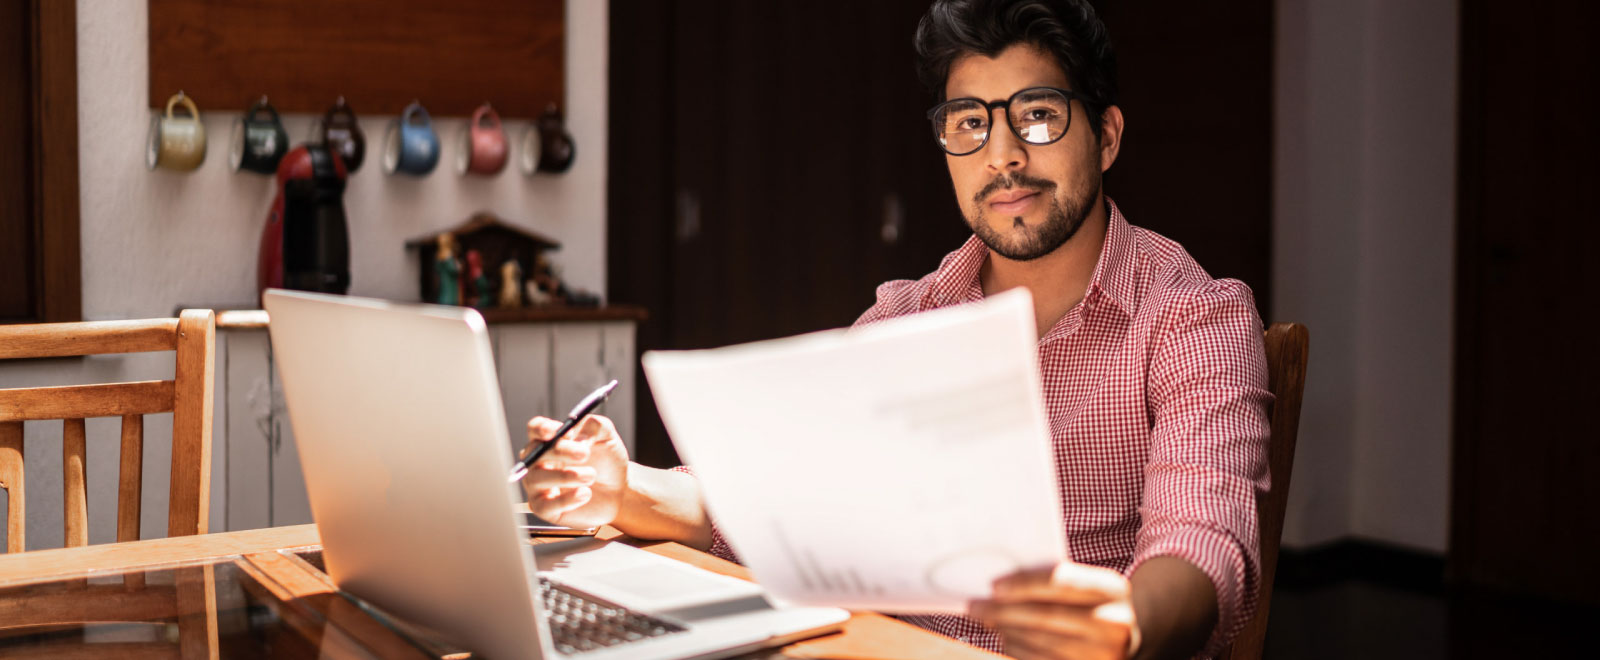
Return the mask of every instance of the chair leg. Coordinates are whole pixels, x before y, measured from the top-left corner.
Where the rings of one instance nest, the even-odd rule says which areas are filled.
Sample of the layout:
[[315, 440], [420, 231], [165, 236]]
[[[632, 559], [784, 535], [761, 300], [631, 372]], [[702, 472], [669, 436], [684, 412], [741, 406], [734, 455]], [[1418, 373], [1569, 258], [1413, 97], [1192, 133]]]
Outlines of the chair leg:
[[8, 504], [6, 513], [7, 531], [7, 554], [25, 551], [25, 496], [23, 430], [23, 421], [0, 422], [0, 487], [8, 492]]
[[63, 424], [63, 515], [65, 526], [64, 547], [80, 547], [88, 544], [86, 498], [86, 456], [85, 419], [66, 419]]
[[209, 481], [214, 383], [215, 324], [211, 310], [184, 310], [180, 315], [175, 377], [176, 384], [173, 417], [173, 443], [169, 506], [168, 536], [181, 536], [207, 533], [209, 520]]
[[117, 520], [117, 542], [139, 541], [142, 504], [143, 415], [130, 415], [123, 417], [122, 425]]
[[218, 619], [214, 565], [177, 568], [176, 580], [180, 655], [184, 660], [216, 660], [219, 656], [219, 642]]

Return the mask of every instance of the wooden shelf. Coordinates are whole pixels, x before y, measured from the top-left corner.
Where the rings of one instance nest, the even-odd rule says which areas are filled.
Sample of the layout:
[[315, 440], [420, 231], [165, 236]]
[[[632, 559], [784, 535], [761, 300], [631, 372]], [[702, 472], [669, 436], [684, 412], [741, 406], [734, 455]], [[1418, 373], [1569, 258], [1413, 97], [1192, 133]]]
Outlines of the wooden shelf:
[[[612, 305], [594, 308], [554, 306], [513, 310], [488, 309], [480, 311], [488, 324], [573, 322], [629, 321], [642, 322], [648, 318], [648, 312], [644, 307], [632, 305]], [[217, 329], [225, 330], [267, 329], [269, 320], [265, 310], [235, 310], [217, 310]]]
[[[328, 2], [323, 0], [149, 0], [149, 105], [164, 109], [167, 98], [181, 90], [196, 101], [202, 111], [242, 111], [265, 93], [277, 111], [322, 114], [342, 95], [358, 114], [397, 115], [411, 100], [419, 100], [433, 116], [469, 116], [478, 105], [489, 100], [503, 118], [534, 118], [552, 102], [564, 110], [565, 9], [562, 0], [343, 0]], [[381, 137], [381, 126], [365, 126], [370, 145]]]
[[594, 308], [550, 306], [509, 310], [490, 309], [480, 310], [488, 324], [531, 322], [613, 321], [627, 320], [642, 322], [648, 318], [648, 312], [644, 307], [631, 305], [612, 305]]

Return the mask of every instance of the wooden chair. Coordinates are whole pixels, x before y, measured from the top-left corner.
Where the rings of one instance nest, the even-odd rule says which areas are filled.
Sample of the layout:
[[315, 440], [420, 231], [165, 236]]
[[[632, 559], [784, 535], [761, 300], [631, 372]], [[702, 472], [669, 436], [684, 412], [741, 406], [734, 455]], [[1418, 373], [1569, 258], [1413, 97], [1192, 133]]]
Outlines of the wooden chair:
[[1274, 323], [1266, 330], [1264, 338], [1269, 374], [1269, 389], [1276, 398], [1269, 415], [1271, 425], [1268, 458], [1272, 489], [1258, 503], [1261, 580], [1257, 611], [1229, 648], [1217, 657], [1233, 660], [1256, 660], [1262, 656], [1277, 560], [1282, 532], [1297, 436], [1297, 430], [1305, 379], [1309, 337], [1305, 325], [1291, 323]]
[[66, 323], [0, 326], [0, 360], [164, 351], [177, 353], [174, 380], [13, 389], [0, 389], [0, 487], [8, 492], [6, 553], [25, 550], [25, 522], [23, 421], [63, 419], [63, 463], [65, 546], [72, 547], [88, 544], [85, 471], [85, 417], [122, 417], [117, 522], [117, 541], [138, 541], [142, 485], [144, 414], [173, 413], [168, 536], [201, 534], [207, 532], [214, 373], [215, 316], [211, 310], [185, 310], [175, 319]]

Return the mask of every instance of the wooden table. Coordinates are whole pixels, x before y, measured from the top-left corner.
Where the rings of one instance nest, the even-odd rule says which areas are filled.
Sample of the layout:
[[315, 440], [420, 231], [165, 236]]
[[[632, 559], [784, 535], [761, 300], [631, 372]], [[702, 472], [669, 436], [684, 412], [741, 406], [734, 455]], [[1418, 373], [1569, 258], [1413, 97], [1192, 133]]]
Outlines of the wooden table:
[[[74, 647], [83, 655], [134, 657], [212, 658], [269, 653], [279, 657], [415, 658], [464, 656], [442, 646], [417, 643], [416, 632], [378, 619], [341, 593], [299, 553], [320, 552], [320, 539], [314, 524], [0, 555], [0, 655], [7, 657], [68, 657]], [[843, 660], [889, 660], [897, 658], [979, 659], [997, 656], [878, 614], [855, 613], [841, 632], [792, 644], [778, 651], [758, 654], [763, 658], [833, 658]], [[82, 621], [159, 620], [177, 629], [179, 639], [162, 650], [129, 644], [126, 649], [103, 643], [6, 650], [6, 631], [25, 624], [31, 632], [66, 630], [70, 639]], [[601, 537], [625, 542], [717, 572], [748, 579], [746, 568], [674, 543], [634, 541], [608, 529]], [[272, 618], [270, 631], [229, 632], [229, 622]]]

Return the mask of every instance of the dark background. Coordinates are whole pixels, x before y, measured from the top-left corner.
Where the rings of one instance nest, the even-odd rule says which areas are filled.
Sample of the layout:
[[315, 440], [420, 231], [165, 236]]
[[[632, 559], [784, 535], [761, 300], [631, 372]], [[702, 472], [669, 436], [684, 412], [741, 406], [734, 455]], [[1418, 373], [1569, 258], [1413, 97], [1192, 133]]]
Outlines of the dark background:
[[10, 148], [0, 148], [0, 281], [9, 284], [0, 288], [0, 319], [33, 318], [36, 307], [32, 282], [35, 276], [33, 224], [24, 210], [32, 208], [31, 157], [32, 110], [28, 100], [31, 96], [33, 70], [30, 66], [30, 35], [27, 5], [17, 2], [0, 3], [0, 24], [5, 31], [0, 37], [0, 144]]
[[75, 3], [44, 0], [6, 0], [0, 3], [0, 323], [81, 321], [81, 289], [78, 214], [78, 148]]

